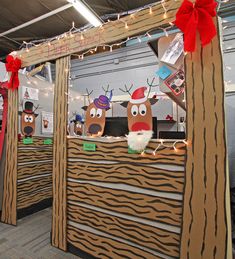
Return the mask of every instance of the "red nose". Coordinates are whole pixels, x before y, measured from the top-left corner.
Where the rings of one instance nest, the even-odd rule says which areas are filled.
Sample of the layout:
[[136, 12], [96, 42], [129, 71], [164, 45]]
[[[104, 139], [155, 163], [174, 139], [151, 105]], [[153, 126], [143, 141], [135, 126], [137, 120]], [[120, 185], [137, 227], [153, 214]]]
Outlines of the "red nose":
[[134, 123], [132, 127], [132, 131], [137, 131], [146, 130], [150, 130], [150, 126], [146, 123], [142, 122], [138, 122]]

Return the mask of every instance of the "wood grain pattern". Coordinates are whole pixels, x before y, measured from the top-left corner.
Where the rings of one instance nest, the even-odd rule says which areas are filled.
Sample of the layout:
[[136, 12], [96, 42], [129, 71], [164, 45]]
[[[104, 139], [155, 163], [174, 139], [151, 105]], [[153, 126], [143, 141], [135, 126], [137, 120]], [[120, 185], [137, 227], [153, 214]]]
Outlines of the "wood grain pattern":
[[34, 176], [39, 176], [45, 174], [51, 173], [52, 175], [52, 160], [51, 162], [45, 161], [47, 162], [40, 161], [40, 163], [34, 164], [36, 163], [24, 165], [18, 165], [18, 168], [17, 173], [18, 171], [17, 178], [18, 180], [22, 180], [26, 178], [28, 178]]
[[130, 259], [134, 259], [132, 258], [139, 259], [147, 258], [149, 259], [153, 258], [155, 259], [160, 258], [153, 254], [144, 251], [140, 249], [121, 242], [118, 242], [109, 238], [95, 235], [89, 232], [83, 231], [85, 230], [80, 230], [72, 226], [68, 225], [68, 235], [67, 233], [68, 242], [86, 252], [98, 258], [106, 259], [107, 258], [124, 259], [122, 258]]
[[123, 219], [118, 217], [109, 215], [99, 212], [85, 208], [69, 204], [68, 207], [68, 220], [70, 220], [90, 227], [104, 232], [104, 233], [112, 235], [123, 239], [128, 240], [141, 246], [144, 246], [161, 253], [171, 256], [176, 257], [179, 255], [179, 251], [180, 235], [178, 234], [143, 224], [138, 223], [127, 219]]
[[67, 247], [66, 228], [67, 227], [66, 210], [67, 198], [66, 192], [66, 188], [67, 158], [67, 118], [68, 110], [67, 97], [66, 93], [68, 92], [68, 72], [70, 68], [70, 56], [56, 60], [56, 80], [54, 94], [54, 132], [53, 159], [53, 204], [52, 227], [52, 245], [66, 251]]
[[192, 259], [205, 258], [215, 258], [219, 259], [226, 258], [227, 242], [227, 230], [225, 197], [226, 181], [226, 144], [224, 110], [224, 92], [223, 69], [220, 48], [219, 36], [216, 36], [212, 42], [202, 49], [198, 37], [197, 42], [197, 51], [191, 55], [187, 55], [186, 62], [187, 100], [188, 120], [188, 138], [191, 142], [187, 149], [186, 180], [184, 203], [183, 227], [180, 258], [188, 258]]
[[[162, 163], [172, 165], [177, 165], [184, 166], [185, 160], [185, 144], [179, 142], [176, 146], [179, 152], [175, 152], [173, 148], [172, 149], [164, 147], [159, 149], [155, 157], [151, 154], [147, 154], [143, 156], [139, 154], [128, 154], [127, 142], [125, 141], [114, 142], [106, 143], [95, 140], [97, 146], [97, 151], [91, 155], [90, 152], [83, 151], [82, 147], [84, 142], [93, 142], [94, 140], [90, 139], [86, 141], [79, 139], [71, 138], [68, 142], [68, 159], [84, 159], [87, 161], [102, 161], [104, 160], [117, 162], [142, 163], [146, 164], [153, 163]], [[158, 145], [155, 143], [151, 142], [148, 147], [148, 151], [153, 152]]]
[[16, 215], [17, 186], [17, 153], [18, 131], [18, 89], [13, 91], [8, 91], [8, 116], [7, 123], [6, 146], [6, 156], [4, 177], [3, 190], [3, 195], [2, 210], [1, 221], [8, 224], [16, 225], [17, 216]]
[[29, 148], [37, 148], [38, 146], [42, 146], [46, 148], [53, 148], [53, 145], [44, 145], [44, 140], [47, 139], [54, 139], [51, 137], [35, 136], [33, 136], [33, 143], [31, 144], [26, 144], [28, 145], [23, 144], [23, 140], [19, 141], [18, 142], [18, 148], [24, 148], [22, 149]]
[[67, 192], [68, 201], [76, 201], [110, 210], [129, 215], [133, 215], [139, 217], [148, 219], [175, 226], [180, 226], [181, 222], [182, 210], [182, 202], [180, 201], [167, 199], [165, 198], [160, 198], [148, 195], [118, 190], [95, 186], [89, 184], [85, 184], [87, 185], [72, 182], [68, 182], [67, 187], [68, 191]]
[[18, 150], [18, 163], [27, 163], [40, 161], [47, 160], [52, 160], [53, 158], [52, 149], [48, 149], [44, 148], [43, 149], [37, 148], [39, 149], [22, 149]]
[[[41, 63], [63, 57], [73, 53], [77, 53], [96, 46], [102, 44], [106, 44], [120, 41], [126, 38], [136, 35], [142, 34], [142, 33], [158, 27], [173, 21], [175, 19], [175, 15], [182, 1], [166, 0], [164, 1], [165, 7], [168, 11], [167, 18], [163, 19], [164, 11], [161, 4], [157, 3], [153, 8], [153, 12], [150, 16], [148, 8], [137, 13], [134, 20], [131, 16], [126, 16], [126, 17], [116, 21], [114, 21], [103, 26], [103, 29], [98, 27], [90, 29], [83, 33], [84, 39], [85, 40], [81, 40], [81, 36], [79, 32], [74, 34], [74, 37], [67, 37], [62, 39], [58, 41], [52, 41], [50, 46], [46, 43], [42, 44], [37, 47], [31, 47], [30, 52], [26, 52], [26, 50], [18, 51], [17, 55], [21, 58], [23, 66], [35, 65], [36, 64]], [[125, 23], [127, 20], [129, 28], [128, 31], [125, 27]]]

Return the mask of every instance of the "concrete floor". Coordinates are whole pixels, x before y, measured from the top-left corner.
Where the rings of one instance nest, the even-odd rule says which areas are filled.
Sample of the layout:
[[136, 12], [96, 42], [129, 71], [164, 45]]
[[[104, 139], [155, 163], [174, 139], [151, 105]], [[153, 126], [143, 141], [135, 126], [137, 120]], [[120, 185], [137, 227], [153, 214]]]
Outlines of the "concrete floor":
[[29, 216], [22, 219], [18, 221], [17, 227], [12, 226], [0, 223], [0, 259], [60, 259], [64, 258], [75, 259], [79, 259], [79, 258], [69, 253], [65, 253], [62, 251], [55, 248], [50, 245], [51, 218], [51, 209], [47, 209]]

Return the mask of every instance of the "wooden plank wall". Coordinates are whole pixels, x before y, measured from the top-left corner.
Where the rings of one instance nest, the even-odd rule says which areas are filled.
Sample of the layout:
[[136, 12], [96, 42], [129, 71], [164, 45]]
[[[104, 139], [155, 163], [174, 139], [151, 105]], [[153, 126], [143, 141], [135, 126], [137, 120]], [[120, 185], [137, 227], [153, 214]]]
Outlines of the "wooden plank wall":
[[33, 137], [33, 144], [26, 145], [25, 146], [21, 140], [18, 144], [18, 157], [17, 180], [17, 210], [27, 209], [49, 199], [52, 199], [52, 172], [53, 154], [53, 150], [52, 145], [47, 145], [43, 144], [45, 137]]
[[227, 237], [228, 233], [226, 215], [226, 142], [225, 129], [224, 96], [223, 67], [220, 49], [219, 34], [212, 42], [204, 48], [202, 48], [198, 36], [197, 43], [197, 51], [190, 55], [187, 55], [186, 62], [187, 104], [187, 115], [188, 119], [187, 124], [188, 140], [192, 143], [188, 147], [187, 155], [186, 178], [186, 182], [184, 200], [183, 229], [181, 249], [181, 258], [187, 259], [210, 258], [226, 259], [227, 247]]
[[17, 218], [16, 211], [17, 194], [16, 190], [17, 182], [17, 161], [18, 153], [17, 155], [18, 133], [18, 90], [13, 91], [9, 90], [8, 93], [8, 114], [7, 123], [6, 146], [6, 157], [4, 177], [4, 184], [3, 195], [2, 210], [1, 221], [8, 224], [16, 225]]
[[[136, 154], [128, 154], [126, 141], [121, 140], [117, 141], [105, 142], [93, 140], [97, 146], [97, 151], [93, 153], [81, 150], [84, 140], [75, 138], [68, 138], [68, 145], [67, 199], [68, 206], [68, 226], [67, 233], [68, 243], [85, 252], [99, 258], [179, 258], [183, 203], [183, 195], [185, 172], [185, 144], [181, 143], [177, 144], [178, 152], [171, 148], [163, 148], [157, 151], [157, 155], [148, 154], [143, 156]], [[151, 142], [148, 149], [152, 151], [156, 148], [157, 143]]]
[[67, 203], [66, 199], [67, 195], [66, 190], [67, 159], [67, 128], [68, 106], [67, 94], [68, 92], [68, 78], [70, 67], [70, 56], [64, 57], [66, 58], [57, 59], [56, 64], [56, 78], [54, 94], [54, 129], [53, 161], [53, 205], [52, 228], [52, 245], [59, 248], [63, 250], [67, 249], [66, 231], [67, 225], [67, 219], [66, 215], [67, 211]]

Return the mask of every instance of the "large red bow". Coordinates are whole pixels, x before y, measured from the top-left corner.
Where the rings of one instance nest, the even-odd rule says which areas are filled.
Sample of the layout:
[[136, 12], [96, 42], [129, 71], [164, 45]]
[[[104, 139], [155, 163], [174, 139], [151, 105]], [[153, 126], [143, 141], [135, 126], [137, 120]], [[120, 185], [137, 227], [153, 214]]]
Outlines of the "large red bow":
[[8, 88], [14, 90], [18, 88], [19, 86], [19, 81], [18, 72], [21, 67], [21, 60], [10, 55], [8, 55], [6, 59], [6, 62], [8, 63], [5, 64], [7, 72], [11, 72], [11, 76], [9, 81], [8, 82]]
[[216, 34], [216, 28], [213, 21], [212, 17], [216, 17], [216, 9], [217, 3], [212, 0], [197, 0], [195, 4], [187, 0], [184, 0], [176, 15], [175, 25], [184, 33], [185, 40], [184, 50], [190, 52], [195, 51], [196, 45], [196, 35], [197, 31], [199, 32], [202, 45], [203, 46], [211, 42], [211, 41]]

